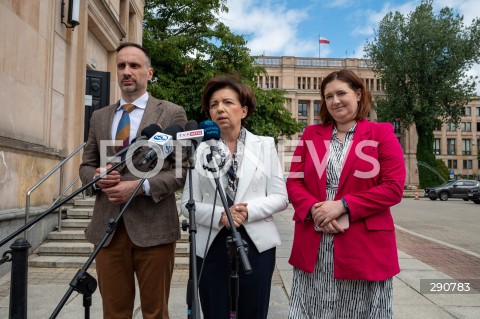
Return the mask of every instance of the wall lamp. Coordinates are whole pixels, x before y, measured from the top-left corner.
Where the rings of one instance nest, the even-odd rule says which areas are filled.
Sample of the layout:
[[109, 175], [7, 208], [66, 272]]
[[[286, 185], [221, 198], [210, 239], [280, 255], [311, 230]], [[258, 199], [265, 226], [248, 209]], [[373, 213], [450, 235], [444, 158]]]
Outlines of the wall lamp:
[[68, 28], [72, 28], [72, 31], [77, 25], [81, 24], [79, 23], [80, 5], [80, 0], [68, 0], [68, 12], [67, 23], [64, 22], [64, 18], [65, 0], [62, 0], [61, 15], [61, 23], [63, 24]]

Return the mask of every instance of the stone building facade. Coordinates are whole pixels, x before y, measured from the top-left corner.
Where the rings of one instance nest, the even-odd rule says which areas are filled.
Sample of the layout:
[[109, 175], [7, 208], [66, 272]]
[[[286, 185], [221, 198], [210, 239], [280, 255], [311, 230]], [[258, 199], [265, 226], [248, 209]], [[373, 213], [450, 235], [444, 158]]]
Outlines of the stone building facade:
[[[1, 0], [0, 5], [0, 83], [1, 110], [0, 123], [0, 209], [1, 237], [23, 222], [27, 192], [63, 160], [85, 142], [85, 126], [92, 111], [98, 108], [115, 102], [121, 96], [116, 79], [115, 49], [123, 41], [141, 43], [144, 0]], [[75, 182], [72, 189], [77, 189], [81, 184], [76, 180], [81, 159], [81, 151], [67, 162], [62, 173], [58, 171], [32, 192], [30, 206], [41, 211], [60, 194], [60, 184], [64, 187]], [[68, 22], [69, 4], [78, 5], [77, 25]]]

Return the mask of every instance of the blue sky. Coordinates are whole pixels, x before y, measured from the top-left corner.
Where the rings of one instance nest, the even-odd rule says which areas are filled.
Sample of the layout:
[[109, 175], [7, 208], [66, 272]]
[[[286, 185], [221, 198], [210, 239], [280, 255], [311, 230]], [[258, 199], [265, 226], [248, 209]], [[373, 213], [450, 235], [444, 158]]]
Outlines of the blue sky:
[[[331, 41], [329, 45], [322, 44], [320, 48], [320, 57], [335, 58], [351, 57], [362, 58], [364, 54], [363, 48], [367, 40], [372, 40], [380, 20], [389, 12], [398, 11], [405, 15], [415, 10], [421, 1], [393, 0], [389, 1], [371, 0], [233, 0], [226, 0], [230, 13], [221, 15], [222, 21], [229, 26], [232, 31], [245, 36], [252, 55], [315, 57], [319, 57], [319, 49], [318, 38], [321, 36]], [[436, 12], [441, 8], [447, 6], [452, 8], [458, 13], [464, 16], [464, 25], [469, 25], [473, 19], [480, 15], [480, 0], [434, 0], [433, 4]], [[476, 65], [469, 73], [480, 76], [480, 66]], [[480, 93], [480, 83], [476, 91]]]

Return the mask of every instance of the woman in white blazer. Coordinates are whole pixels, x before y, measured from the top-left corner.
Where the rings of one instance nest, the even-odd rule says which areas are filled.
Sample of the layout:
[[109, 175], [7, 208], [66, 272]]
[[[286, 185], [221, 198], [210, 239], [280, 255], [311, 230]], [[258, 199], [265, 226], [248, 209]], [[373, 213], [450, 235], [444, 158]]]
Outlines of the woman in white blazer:
[[[248, 258], [252, 268], [252, 274], [244, 274], [240, 265], [237, 319], [267, 319], [272, 274], [274, 270], [276, 246], [281, 245], [280, 237], [273, 219], [273, 214], [284, 210], [288, 204], [287, 192], [273, 138], [254, 135], [243, 127], [243, 122], [255, 110], [256, 102], [252, 89], [233, 76], [220, 76], [210, 79], [203, 90], [202, 105], [213, 121], [220, 127], [221, 141], [229, 151], [231, 159], [231, 166], [221, 174], [220, 179], [236, 229], [248, 247]], [[228, 318], [230, 314], [229, 281], [231, 269], [227, 247], [227, 237], [231, 235], [231, 229], [221, 200], [216, 191], [216, 184], [211, 174], [201, 168], [192, 170], [192, 186], [187, 180], [182, 199], [182, 214], [188, 218], [189, 214], [185, 206], [189, 199], [190, 186], [192, 188], [196, 211], [195, 220], [197, 227], [196, 243], [197, 265], [200, 280], [199, 292], [204, 319]], [[201, 153], [206, 143], [202, 143], [196, 153]]]

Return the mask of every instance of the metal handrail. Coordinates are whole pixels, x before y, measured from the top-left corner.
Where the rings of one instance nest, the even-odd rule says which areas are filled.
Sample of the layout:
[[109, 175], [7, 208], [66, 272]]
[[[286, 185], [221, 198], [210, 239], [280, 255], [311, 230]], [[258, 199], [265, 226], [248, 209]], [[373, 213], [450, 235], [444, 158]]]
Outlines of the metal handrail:
[[[25, 223], [27, 223], [29, 219], [30, 207], [30, 199], [32, 192], [40, 186], [44, 182], [54, 173], [60, 168], [60, 185], [59, 189], [60, 197], [65, 193], [62, 192], [63, 186], [63, 172], [65, 163], [67, 162], [76, 154], [82, 149], [83, 149], [87, 142], [84, 142], [75, 150], [70, 154], [56, 166], [45, 176], [31, 188], [27, 191], [26, 196], [25, 220]], [[24, 233], [24, 238], [27, 238], [27, 229]], [[61, 206], [58, 213], [61, 215]], [[61, 216], [59, 216], [59, 225], [61, 220]], [[69, 189], [73, 183], [68, 187]]]

